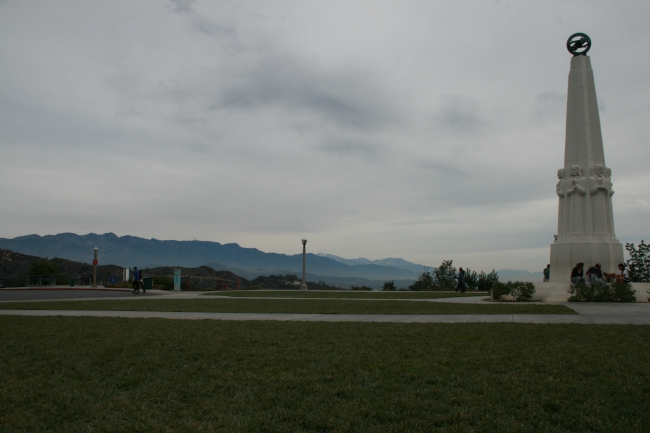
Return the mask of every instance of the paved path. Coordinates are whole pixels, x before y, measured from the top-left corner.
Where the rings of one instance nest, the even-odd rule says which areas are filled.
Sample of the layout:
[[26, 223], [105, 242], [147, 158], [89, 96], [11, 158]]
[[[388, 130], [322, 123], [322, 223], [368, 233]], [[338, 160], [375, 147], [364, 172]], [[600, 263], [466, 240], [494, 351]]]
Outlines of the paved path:
[[[86, 300], [134, 298], [146, 295], [133, 295], [131, 289], [107, 289], [101, 288], [93, 289], [89, 288], [83, 289], [72, 289], [68, 288], [50, 288], [44, 289], [40, 288], [36, 289], [29, 288], [11, 289], [0, 289], [0, 302], [48, 301], [73, 300]], [[146, 296], [155, 295], [161, 295], [160, 291], [150, 291], [147, 292]]]
[[[76, 316], [185, 319], [194, 320], [208, 319], [217, 320], [257, 320], [290, 321], [357, 322], [442, 323], [566, 323], [593, 324], [625, 324], [650, 325], [650, 303], [563, 303], [578, 313], [573, 315], [533, 314], [469, 315], [447, 314], [430, 315], [328, 314], [288, 314], [242, 313], [178, 312], [124, 311], [32, 310], [0, 310], [0, 315], [49, 316]], [[136, 299], [145, 300], [151, 296], [173, 299], [193, 299], [204, 296], [202, 292], [168, 292], [156, 290], [149, 291], [146, 295], [134, 295], [129, 292], [117, 292], [97, 290], [92, 291], [92, 297], [81, 297], [90, 290], [60, 291], [23, 291], [25, 293], [41, 292], [40, 296], [29, 300], [95, 299]], [[423, 301], [453, 303], [485, 303], [485, 296], [429, 299]], [[273, 299], [288, 300], [293, 299], [314, 300], [323, 298], [280, 298], [215, 296], [215, 298], [242, 299]], [[9, 292], [2, 290], [0, 295]], [[506, 304], [516, 304], [510, 301]], [[25, 299], [14, 299], [18, 301]]]
[[579, 308], [575, 308], [579, 314], [573, 315], [569, 314], [559, 315], [550, 314], [464, 315], [453, 314], [443, 315], [404, 315], [396, 314], [392, 315], [330, 314], [289, 314], [178, 312], [122, 311], [86, 311], [64, 310], [0, 310], [0, 315], [43, 316], [81, 316], [104, 317], [145, 318], [187, 319], [196, 320], [206, 319], [219, 320], [260, 320], [283, 321], [357, 322], [433, 323], [539, 323], [623, 324], [650, 325], [650, 308], [633, 308], [641, 306], [633, 304], [625, 307], [606, 305], [581, 304]]

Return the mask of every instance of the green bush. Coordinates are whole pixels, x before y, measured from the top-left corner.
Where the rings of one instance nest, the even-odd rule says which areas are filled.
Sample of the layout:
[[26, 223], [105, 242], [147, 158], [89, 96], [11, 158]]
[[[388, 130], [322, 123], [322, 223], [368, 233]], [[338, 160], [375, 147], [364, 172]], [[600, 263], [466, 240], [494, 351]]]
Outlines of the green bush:
[[394, 283], [394, 281], [387, 281], [383, 284], [382, 291], [396, 291], [396, 287]]
[[509, 297], [510, 297], [515, 301], [530, 301], [535, 292], [534, 284], [530, 282], [523, 282], [519, 281], [503, 283], [497, 281], [492, 285], [493, 299], [502, 301]]
[[612, 301], [617, 302], [636, 302], [636, 290], [632, 289], [631, 285], [628, 283], [612, 283], [611, 286], [613, 293]]
[[612, 283], [611, 285], [599, 284], [593, 284], [589, 285], [580, 283], [582, 284], [572, 284], [570, 291], [571, 295], [568, 300], [571, 302], [636, 302], [635, 291], [629, 283]]
[[370, 287], [365, 285], [360, 286], [356, 286], [352, 285], [351, 288], [351, 290], [364, 291], [370, 291], [374, 290]]

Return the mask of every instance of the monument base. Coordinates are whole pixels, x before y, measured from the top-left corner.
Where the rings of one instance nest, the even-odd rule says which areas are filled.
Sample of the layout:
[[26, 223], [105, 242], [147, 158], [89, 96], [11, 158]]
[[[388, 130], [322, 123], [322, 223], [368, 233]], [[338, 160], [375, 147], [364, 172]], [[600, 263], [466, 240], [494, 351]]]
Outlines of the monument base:
[[613, 273], [617, 270], [619, 263], [625, 263], [624, 256], [623, 245], [615, 239], [610, 241], [557, 241], [551, 245], [550, 272], [550, 283], [557, 283], [568, 282], [573, 268], [578, 262], [584, 262], [585, 279], [586, 277], [586, 271], [596, 263], [601, 263], [601, 268], [602, 272]]
[[[534, 282], [535, 292], [531, 301], [558, 303], [563, 302], [568, 302], [568, 298], [571, 296], [570, 291], [571, 284], [567, 282]], [[636, 302], [649, 302], [650, 295], [647, 290], [650, 290], [650, 283], [632, 283], [632, 287], [636, 292]]]

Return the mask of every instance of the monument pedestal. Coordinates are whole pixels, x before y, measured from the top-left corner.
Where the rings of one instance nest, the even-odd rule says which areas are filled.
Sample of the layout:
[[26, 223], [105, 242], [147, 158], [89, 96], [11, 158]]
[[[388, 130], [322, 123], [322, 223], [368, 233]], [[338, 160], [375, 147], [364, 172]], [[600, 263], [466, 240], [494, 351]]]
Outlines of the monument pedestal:
[[585, 264], [584, 270], [586, 279], [586, 271], [596, 263], [601, 263], [603, 272], [612, 273], [616, 271], [619, 263], [625, 263], [624, 256], [623, 245], [616, 240], [608, 241], [594, 241], [569, 242], [557, 241], [551, 245], [551, 269], [550, 282], [555, 283], [570, 282], [570, 278], [571, 272], [576, 263], [581, 262]]

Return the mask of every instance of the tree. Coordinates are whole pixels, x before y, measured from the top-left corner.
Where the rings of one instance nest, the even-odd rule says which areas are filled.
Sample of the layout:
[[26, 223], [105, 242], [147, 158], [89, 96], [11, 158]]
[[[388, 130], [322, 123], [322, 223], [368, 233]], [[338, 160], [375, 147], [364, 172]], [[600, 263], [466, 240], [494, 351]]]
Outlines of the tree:
[[454, 260], [443, 260], [442, 264], [438, 268], [434, 270], [434, 276], [433, 276], [435, 285], [441, 288], [452, 289], [456, 286], [457, 281], [458, 277], [456, 268], [452, 266]]
[[487, 274], [481, 271], [478, 277], [478, 284], [477, 286], [479, 291], [490, 291], [493, 285], [499, 281], [498, 276], [494, 269], [491, 273]]
[[472, 271], [468, 268], [466, 271], [465, 280], [465, 282], [468, 288], [475, 290], [477, 290], [478, 284], [478, 278], [479, 278], [478, 274], [474, 271]]
[[395, 287], [394, 281], [387, 281], [383, 284], [382, 291], [395, 291], [396, 289], [396, 285]]
[[44, 261], [35, 261], [31, 263], [28, 273], [30, 275], [54, 275], [58, 274], [58, 270], [54, 261], [42, 260]]
[[432, 290], [435, 288], [434, 279], [431, 274], [426, 267], [423, 272], [413, 284], [409, 286], [409, 289], [413, 291]]
[[650, 245], [641, 240], [637, 248], [633, 243], [626, 243], [625, 247], [631, 257], [627, 261], [627, 265], [630, 281], [635, 282], [646, 282], [650, 281]]

